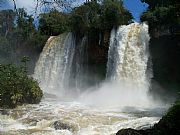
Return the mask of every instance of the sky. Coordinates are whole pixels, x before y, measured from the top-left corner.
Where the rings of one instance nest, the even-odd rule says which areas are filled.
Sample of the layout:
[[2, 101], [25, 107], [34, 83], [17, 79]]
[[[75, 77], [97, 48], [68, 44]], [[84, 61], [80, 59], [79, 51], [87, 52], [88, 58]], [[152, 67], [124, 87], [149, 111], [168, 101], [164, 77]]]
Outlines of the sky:
[[[124, 0], [124, 6], [131, 12], [133, 16], [135, 21], [139, 22], [140, 15], [141, 15], [143, 11], [145, 11], [148, 6], [147, 4], [143, 3], [142, 4], [140, 0]], [[32, 14], [35, 6], [35, 2], [34, 1], [36, 0], [16, 0], [17, 9], [18, 8], [23, 8], [27, 9], [28, 13], [31, 14]], [[3, 2], [5, 3], [1, 5], [0, 9], [3, 10], [1, 9], [13, 8], [13, 3], [11, 2], [10, 3], [9, 5], [7, 2]], [[76, 0], [75, 4], [76, 3], [82, 2], [85, 0]], [[3, 0], [6, 1], [11, 1], [13, 0]]]
[[133, 16], [135, 21], [139, 22], [140, 18], [140, 16], [142, 13], [143, 12], [147, 9], [148, 5], [145, 3], [143, 3], [139, 0], [124, 0], [124, 6], [131, 12]]

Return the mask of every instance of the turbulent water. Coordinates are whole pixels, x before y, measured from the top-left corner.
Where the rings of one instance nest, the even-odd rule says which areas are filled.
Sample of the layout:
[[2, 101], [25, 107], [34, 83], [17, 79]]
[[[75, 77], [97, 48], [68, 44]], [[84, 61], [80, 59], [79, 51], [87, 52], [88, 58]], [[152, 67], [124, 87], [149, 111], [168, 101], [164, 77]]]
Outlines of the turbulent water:
[[[88, 89], [79, 91], [78, 88], [85, 88], [86, 83], [83, 82], [88, 77], [85, 72], [89, 68], [83, 68], [87, 57], [86, 54], [87, 48], [85, 47], [86, 43], [86, 36], [77, 44], [75, 35], [71, 33], [62, 34], [62, 35], [49, 38], [41, 54], [36, 66], [34, 76], [40, 83], [41, 88], [47, 93], [41, 103], [36, 105], [26, 105], [10, 110], [3, 111], [4, 115], [0, 115], [1, 119], [0, 124], [0, 134], [7, 135], [21, 134], [24, 135], [54, 135], [58, 134], [65, 135], [114, 135], [119, 130], [123, 128], [131, 128], [140, 129], [150, 127], [159, 120], [165, 110], [154, 102], [149, 98], [148, 91], [150, 83], [150, 74], [147, 74], [148, 70], [148, 57], [149, 59], [148, 46], [149, 39], [148, 30], [148, 25], [135, 23], [126, 26], [122, 26], [117, 29], [113, 29], [111, 33], [110, 44], [108, 56], [107, 71], [107, 81], [102, 83], [97, 89], [93, 87]], [[73, 96], [75, 98], [66, 100], [66, 97]], [[80, 50], [76, 47], [80, 46]]]

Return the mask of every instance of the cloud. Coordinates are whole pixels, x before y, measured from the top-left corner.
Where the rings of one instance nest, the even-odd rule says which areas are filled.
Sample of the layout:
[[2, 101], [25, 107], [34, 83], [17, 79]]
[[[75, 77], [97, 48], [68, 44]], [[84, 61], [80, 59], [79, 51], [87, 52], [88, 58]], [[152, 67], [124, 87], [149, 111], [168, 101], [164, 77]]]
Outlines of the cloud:
[[16, 4], [17, 8], [23, 8], [27, 9], [28, 12], [32, 12], [35, 8], [35, 0], [16, 0]]

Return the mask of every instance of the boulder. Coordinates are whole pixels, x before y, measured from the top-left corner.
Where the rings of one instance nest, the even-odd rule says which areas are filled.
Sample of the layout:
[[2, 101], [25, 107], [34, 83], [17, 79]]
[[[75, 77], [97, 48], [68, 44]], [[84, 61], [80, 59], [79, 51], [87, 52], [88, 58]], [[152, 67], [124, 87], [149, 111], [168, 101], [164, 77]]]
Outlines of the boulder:
[[53, 124], [54, 129], [57, 130], [67, 130], [65, 129], [69, 130], [72, 128], [68, 125], [59, 121], [55, 121]]

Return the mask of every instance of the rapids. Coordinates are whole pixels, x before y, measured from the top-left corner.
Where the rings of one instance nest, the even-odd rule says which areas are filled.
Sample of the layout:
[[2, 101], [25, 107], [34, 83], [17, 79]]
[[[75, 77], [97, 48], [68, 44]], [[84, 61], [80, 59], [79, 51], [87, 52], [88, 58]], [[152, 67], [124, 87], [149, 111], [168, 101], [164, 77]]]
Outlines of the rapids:
[[[132, 128], [139, 129], [146, 128], [151, 126], [155, 123], [158, 122], [161, 116], [165, 109], [154, 108], [148, 109], [128, 107], [124, 107], [123, 109], [113, 108], [109, 108], [105, 109], [104, 107], [99, 107], [99, 108], [91, 106], [78, 102], [67, 102], [56, 100], [53, 98], [45, 98], [40, 104], [36, 105], [29, 105], [19, 106], [18, 108], [11, 110], [7, 110], [7, 115], [0, 115], [0, 134], [3, 135], [113, 135], [119, 130], [123, 128]], [[59, 121], [64, 124], [67, 125], [68, 129], [55, 130], [53, 123]]]

